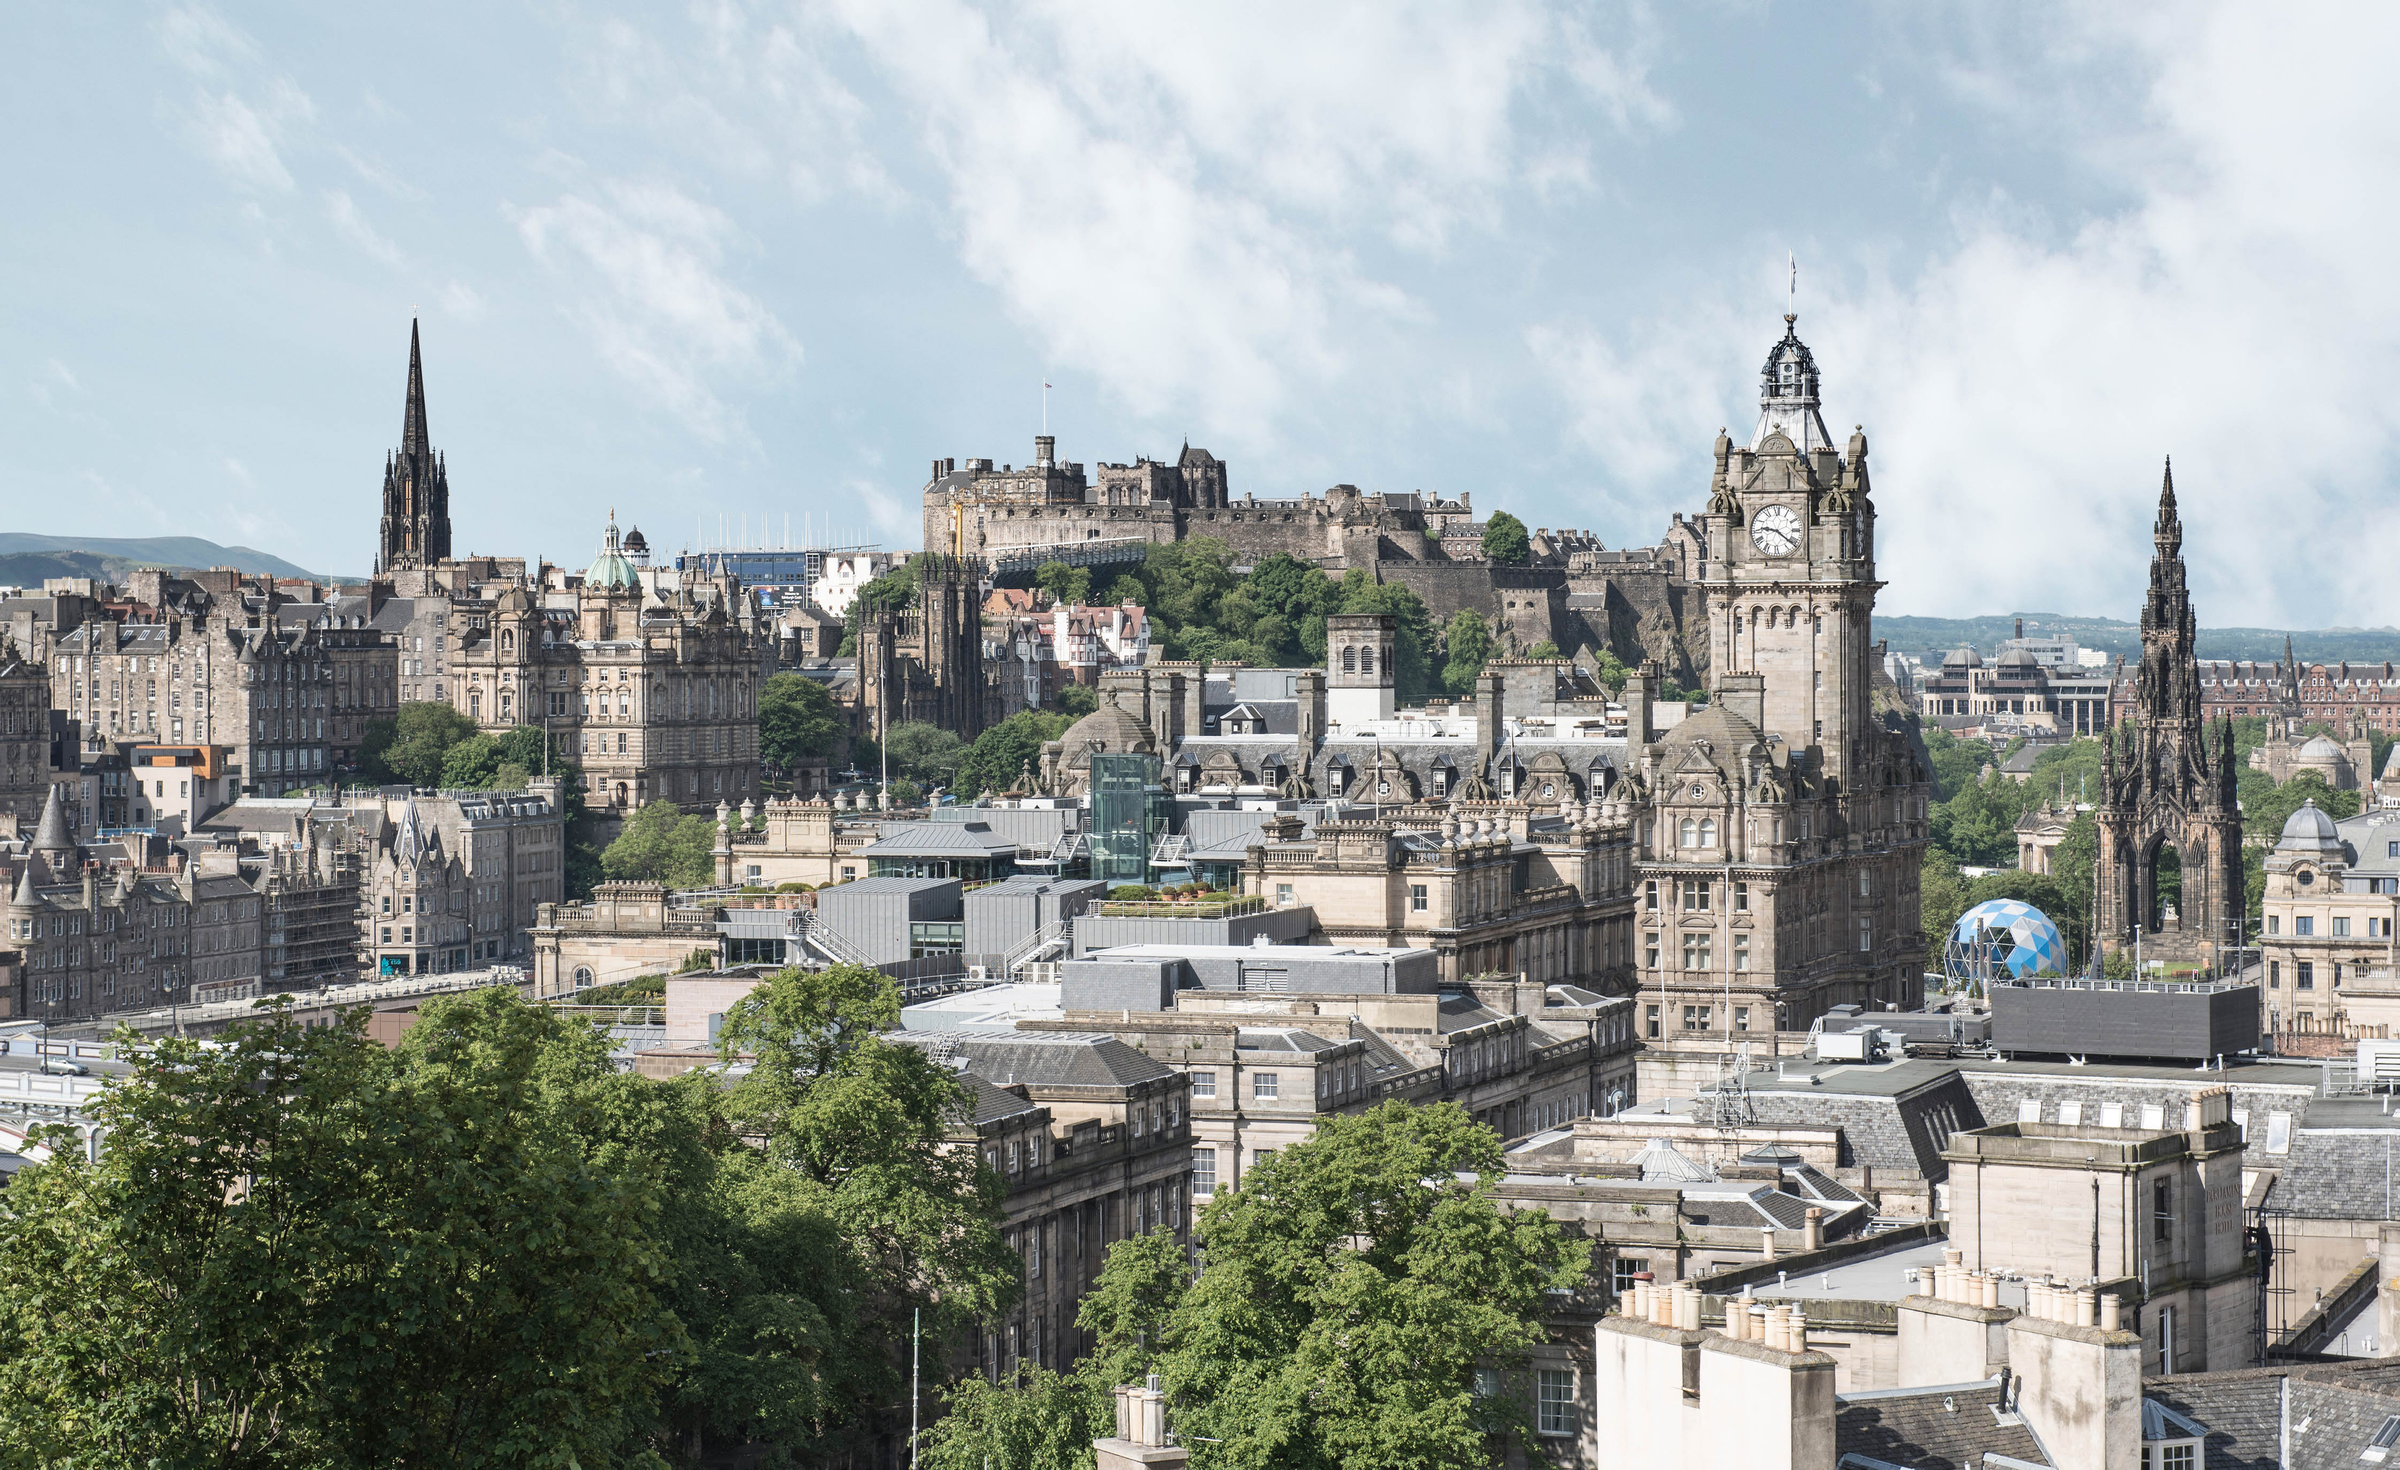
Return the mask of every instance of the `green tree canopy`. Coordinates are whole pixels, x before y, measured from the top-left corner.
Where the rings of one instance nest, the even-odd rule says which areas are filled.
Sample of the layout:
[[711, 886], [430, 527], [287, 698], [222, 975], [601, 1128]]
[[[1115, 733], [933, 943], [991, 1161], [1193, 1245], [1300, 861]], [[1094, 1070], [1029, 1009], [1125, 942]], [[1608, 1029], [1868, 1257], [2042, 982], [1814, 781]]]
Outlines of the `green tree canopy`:
[[[1362, 567], [1352, 567], [1339, 585], [1339, 612], [1343, 614], [1389, 614], [1395, 618], [1398, 667], [1395, 683], [1398, 701], [1409, 708], [1422, 704], [1434, 691], [1430, 654], [1434, 641], [1430, 615], [1423, 601], [1411, 588], [1395, 583], [1379, 583]], [[1323, 647], [1316, 650], [1316, 662], [1323, 663]]]
[[904, 777], [922, 785], [950, 784], [966, 754], [966, 746], [955, 733], [929, 722], [911, 721], [895, 725], [887, 732], [886, 749], [894, 778]]
[[1473, 696], [1478, 677], [1494, 653], [1496, 647], [1489, 626], [1481, 615], [1470, 610], [1461, 610], [1453, 616], [1445, 631], [1444, 642], [1446, 657], [1443, 669], [1443, 682], [1452, 696], [1463, 698]]
[[430, 788], [442, 785], [449, 749], [478, 733], [474, 722], [445, 702], [417, 701], [401, 705], [391, 725], [390, 737], [384, 740], [372, 721], [361, 746], [361, 774], [371, 781]]
[[[544, 770], [544, 732], [538, 727], [519, 725], [497, 736], [481, 732], [472, 734], [452, 745], [444, 756], [440, 785], [451, 790], [521, 790]], [[555, 775], [565, 763], [554, 758], [549, 767]]]
[[1216, 1195], [1200, 1226], [1204, 1270], [1188, 1291], [1175, 1287], [1180, 1262], [1112, 1253], [1101, 1293], [1121, 1319], [1143, 1316], [1145, 1303], [1168, 1307], [1151, 1340], [1185, 1437], [1222, 1440], [1211, 1460], [1229, 1470], [1380, 1470], [1487, 1462], [1493, 1433], [1525, 1427], [1521, 1395], [1477, 1396], [1476, 1368], [1495, 1361], [1511, 1367], [1542, 1337], [1547, 1292], [1584, 1282], [1590, 1250], [1543, 1211], [1504, 1211], [1493, 1196], [1503, 1166], [1498, 1138], [1453, 1105], [1418, 1106], [1392, 1100], [1363, 1115], [1328, 1117], [1315, 1135], [1252, 1165], [1239, 1190]]
[[1524, 565], [1529, 558], [1530, 550], [1528, 531], [1523, 522], [1508, 512], [1496, 510], [1486, 522], [1481, 541], [1482, 550], [1487, 561], [1501, 565]]
[[1613, 696], [1621, 693], [1631, 671], [1614, 653], [1606, 649], [1601, 649], [1595, 654], [1593, 667], [1596, 678]]
[[809, 762], [829, 760], [838, 752], [849, 726], [833, 696], [824, 684], [796, 673], [784, 672], [772, 675], [761, 685], [758, 702], [761, 754], [766, 760], [787, 768]]
[[601, 869], [609, 880], [665, 883], [670, 889], [708, 888], [715, 882], [714, 851], [716, 837], [714, 820], [703, 815], [686, 815], [672, 801], [654, 800], [627, 818], [619, 835], [600, 855]]
[[1053, 560], [1044, 562], [1035, 569], [1034, 586], [1050, 594], [1055, 604], [1080, 605], [1088, 602], [1092, 579], [1090, 569]]
[[982, 733], [968, 750], [958, 769], [957, 790], [963, 796], [1016, 789], [1022, 772], [1029, 768], [1039, 771], [1041, 746], [1060, 737], [1071, 721], [1072, 715], [1022, 711]]
[[1057, 711], [1073, 718], [1079, 718], [1097, 710], [1099, 702], [1097, 691], [1092, 686], [1076, 683], [1069, 683], [1061, 687], [1054, 702]]
[[93, 1105], [110, 1139], [96, 1164], [60, 1134], [58, 1155], [14, 1176], [0, 1248], [0, 1440], [11, 1463], [292, 1466], [508, 1463], [564, 1467], [646, 1464], [656, 1394], [689, 1356], [685, 1335], [654, 1289], [666, 1255], [656, 1229], [658, 1175], [645, 1159], [600, 1163], [547, 1114], [535, 1040], [522, 1030], [476, 1048], [392, 1053], [365, 1037], [363, 1009], [331, 1026], [301, 1027], [281, 1008], [207, 1042], [164, 1037], [134, 1052], [135, 1071]]

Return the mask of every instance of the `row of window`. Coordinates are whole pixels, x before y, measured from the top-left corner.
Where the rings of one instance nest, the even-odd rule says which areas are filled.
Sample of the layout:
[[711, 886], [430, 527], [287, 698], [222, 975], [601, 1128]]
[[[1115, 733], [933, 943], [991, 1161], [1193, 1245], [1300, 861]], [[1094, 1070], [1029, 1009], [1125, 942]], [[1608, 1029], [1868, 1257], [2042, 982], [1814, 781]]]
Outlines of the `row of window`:
[[[2387, 939], [2393, 936], [2392, 919], [2367, 917], [2362, 937]], [[2292, 932], [2295, 937], [2312, 937], [2316, 935], [2316, 915], [2294, 915]], [[2341, 938], [2353, 937], [2352, 920], [2349, 916], [2332, 916], [2328, 937]], [[2270, 913], [2265, 920], [2267, 935], [2279, 935], [2281, 915]]]

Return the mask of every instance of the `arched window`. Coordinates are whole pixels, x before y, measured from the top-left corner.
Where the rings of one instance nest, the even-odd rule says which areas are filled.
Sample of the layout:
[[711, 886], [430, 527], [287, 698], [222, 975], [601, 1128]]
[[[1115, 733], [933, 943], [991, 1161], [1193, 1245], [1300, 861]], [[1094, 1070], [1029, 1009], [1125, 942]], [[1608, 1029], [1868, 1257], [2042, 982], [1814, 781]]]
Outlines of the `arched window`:
[[1713, 819], [1702, 819], [1699, 823], [1699, 846], [1703, 848], [1713, 848], [1716, 844], [1717, 829]]
[[1375, 651], [1371, 646], [1360, 649], [1360, 671], [1364, 674], [1372, 674], [1376, 673], [1375, 664]]
[[513, 630], [504, 630], [502, 635], [501, 646], [504, 651], [513, 650], [514, 644]]
[[1346, 674], [1357, 673], [1357, 650], [1353, 647], [1345, 646], [1342, 652], [1342, 671]]
[[1688, 817], [1681, 820], [1679, 847], [1693, 847], [1698, 845], [1698, 823], [1693, 819]]

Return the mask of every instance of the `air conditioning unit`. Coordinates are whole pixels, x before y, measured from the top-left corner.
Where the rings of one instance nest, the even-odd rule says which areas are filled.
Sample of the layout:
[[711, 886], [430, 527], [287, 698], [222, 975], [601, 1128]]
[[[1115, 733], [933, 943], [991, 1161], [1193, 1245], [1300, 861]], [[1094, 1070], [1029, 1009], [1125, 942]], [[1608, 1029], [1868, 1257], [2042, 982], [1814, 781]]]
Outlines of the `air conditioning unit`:
[[2359, 1040], [2357, 1044], [2358, 1080], [2362, 1085], [2400, 1085], [2400, 1040]]

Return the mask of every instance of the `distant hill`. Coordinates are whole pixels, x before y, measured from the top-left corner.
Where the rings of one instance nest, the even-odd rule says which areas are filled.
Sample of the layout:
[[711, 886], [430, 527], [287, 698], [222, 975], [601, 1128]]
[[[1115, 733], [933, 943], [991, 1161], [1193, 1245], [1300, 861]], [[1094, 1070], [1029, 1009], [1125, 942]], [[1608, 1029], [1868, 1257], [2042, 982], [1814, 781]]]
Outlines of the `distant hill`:
[[[246, 572], [312, 580], [327, 580], [281, 558], [244, 546], [226, 546], [196, 537], [115, 538], [97, 537], [66, 537], [0, 532], [0, 581], [14, 585], [35, 585], [50, 576], [120, 576], [123, 571], [147, 566], [180, 569], [232, 567]], [[45, 571], [32, 570], [47, 565], [58, 568]]]
[[[1937, 663], [1943, 653], [1961, 646], [1972, 646], [1988, 658], [1998, 641], [2013, 636], [2016, 620], [2022, 618], [2027, 636], [2072, 636], [2080, 646], [2137, 661], [2141, 652], [2139, 623], [2113, 619], [2034, 612], [1961, 619], [1877, 615], [1874, 621], [1874, 637], [1888, 640], [1894, 650]], [[2197, 653], [2202, 659], [2280, 660], [2288, 637], [2299, 660], [2319, 663], [2400, 661], [2400, 628], [2363, 629], [2287, 630], [2240, 627], [2198, 630]]]

